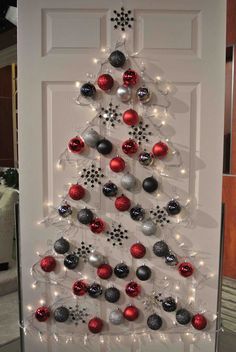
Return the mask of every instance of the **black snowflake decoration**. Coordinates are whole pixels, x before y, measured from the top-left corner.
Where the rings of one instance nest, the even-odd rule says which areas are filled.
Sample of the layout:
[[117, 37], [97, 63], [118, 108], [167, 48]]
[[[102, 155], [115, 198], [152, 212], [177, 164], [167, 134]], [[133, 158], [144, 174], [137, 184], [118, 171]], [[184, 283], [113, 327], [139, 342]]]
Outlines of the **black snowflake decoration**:
[[131, 10], [125, 11], [124, 7], [121, 7], [120, 13], [116, 10], [113, 11], [114, 15], [113, 16], [115, 17], [111, 17], [111, 21], [114, 22], [115, 22], [114, 27], [114, 29], [119, 29], [123, 31], [125, 31], [126, 27], [128, 28], [132, 28], [131, 22], [135, 21], [133, 17], [131, 17]]
[[153, 135], [151, 131], [149, 131], [149, 125], [141, 120], [137, 126], [131, 126], [131, 130], [132, 129], [129, 133], [129, 136], [136, 140], [139, 145], [141, 145], [143, 141], [144, 142], [148, 143], [149, 141], [149, 136]]
[[117, 105], [113, 105], [112, 102], [110, 102], [108, 107], [107, 108], [103, 107], [101, 107], [101, 111], [100, 112], [99, 117], [104, 125], [113, 127], [113, 128], [117, 125], [115, 124], [121, 123], [121, 119], [119, 118], [123, 115], [122, 114], [119, 110], [119, 106]]
[[168, 218], [169, 217], [167, 212], [165, 208], [164, 207], [162, 208], [158, 205], [154, 208], [153, 208], [149, 211], [150, 213], [150, 217], [155, 223], [160, 225], [162, 227], [167, 224], [171, 222], [170, 221]]
[[109, 242], [114, 246], [118, 245], [121, 246], [123, 245], [123, 241], [128, 239], [128, 232], [127, 230], [123, 228], [121, 224], [112, 224], [112, 227], [110, 231], [106, 231], [107, 241]]
[[75, 253], [80, 259], [81, 257], [84, 262], [87, 262], [89, 254], [91, 253], [92, 249], [93, 249], [91, 244], [87, 244], [83, 241], [82, 240], [80, 247], [78, 247]]
[[142, 302], [146, 311], [153, 311], [157, 308], [159, 307], [160, 303], [164, 302], [163, 301], [162, 297], [162, 293], [158, 293], [155, 291], [154, 291], [150, 294], [146, 294]]
[[80, 308], [80, 307], [77, 303], [74, 307], [70, 306], [69, 309], [69, 313], [70, 319], [76, 326], [81, 322], [85, 324], [87, 322], [87, 318], [89, 315], [87, 311], [87, 308]]
[[95, 164], [91, 164], [88, 168], [83, 168], [82, 172], [80, 176], [83, 180], [83, 184], [89, 187], [94, 188], [96, 184], [101, 185], [101, 178], [105, 177], [104, 176], [104, 175], [101, 168], [96, 166]]

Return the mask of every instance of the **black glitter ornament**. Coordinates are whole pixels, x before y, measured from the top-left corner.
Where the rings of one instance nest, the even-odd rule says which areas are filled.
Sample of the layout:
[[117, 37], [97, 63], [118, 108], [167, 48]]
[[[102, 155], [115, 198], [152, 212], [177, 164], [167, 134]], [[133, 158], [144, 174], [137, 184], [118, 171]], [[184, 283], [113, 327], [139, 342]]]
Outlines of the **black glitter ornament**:
[[89, 286], [87, 291], [90, 297], [94, 298], [98, 298], [101, 294], [102, 295], [103, 290], [102, 289], [101, 285], [95, 282]]
[[58, 210], [58, 214], [62, 217], [65, 218], [72, 214], [72, 208], [69, 204], [65, 203], [65, 204], [60, 205], [57, 210]]
[[161, 328], [162, 324], [162, 318], [160, 316], [155, 313], [151, 315], [150, 315], [147, 320], [147, 324], [150, 329], [153, 330], [159, 330]]
[[83, 184], [87, 187], [89, 187], [94, 188], [96, 184], [101, 185], [101, 180], [104, 176], [104, 175], [101, 168], [96, 166], [93, 162], [89, 167], [83, 169], [80, 175]]
[[67, 269], [72, 270], [76, 268], [79, 262], [79, 257], [75, 254], [70, 254], [66, 256], [64, 260], [64, 265]]
[[179, 324], [184, 325], [186, 325], [190, 323], [191, 319], [191, 314], [187, 309], [181, 308], [183, 309], [179, 309], [176, 313], [176, 320]]
[[122, 279], [126, 278], [129, 274], [129, 270], [128, 266], [124, 263], [119, 263], [119, 265], [118, 263], [114, 269], [114, 273], [117, 277]]
[[68, 320], [70, 314], [69, 309], [63, 306], [59, 306], [61, 307], [56, 308], [54, 312], [54, 319], [58, 322], [64, 322]]
[[134, 21], [134, 17], [130, 17], [131, 13], [131, 11], [130, 10], [126, 11], [125, 10], [123, 6], [122, 5], [120, 12], [119, 12], [116, 10], [113, 11], [114, 15], [113, 16], [115, 17], [111, 17], [111, 21], [114, 22], [115, 22], [114, 27], [114, 29], [120, 29], [121, 31], [125, 31], [126, 27], [128, 28], [132, 28], [132, 26], [130, 22], [132, 22]]
[[113, 51], [110, 55], [108, 59], [110, 64], [114, 67], [119, 68], [117, 67], [122, 67], [125, 63], [126, 62], [126, 58], [124, 54], [122, 54], [124, 53], [118, 50], [114, 50], [116, 51]]
[[165, 255], [165, 263], [170, 266], [176, 266], [178, 264], [178, 260], [175, 254], [171, 253], [167, 253], [169, 254]]
[[164, 227], [165, 225], [170, 223], [170, 221], [168, 217], [169, 216], [165, 208], [161, 208], [158, 204], [155, 208], [150, 209], [150, 217], [157, 225], [158, 223], [160, 227]]
[[78, 257], [83, 259], [84, 262], [87, 262], [88, 260], [88, 258], [92, 250], [93, 249], [91, 244], [87, 244], [83, 241], [82, 240], [80, 247], [78, 247], [76, 253]]
[[139, 163], [143, 166], [148, 166], [152, 165], [153, 161], [154, 161], [154, 157], [153, 154], [150, 153], [146, 151], [144, 151], [140, 153], [138, 159]]
[[114, 246], [118, 245], [121, 246], [123, 245], [123, 241], [126, 240], [128, 240], [128, 232], [126, 229], [125, 230], [121, 224], [113, 223], [112, 226], [111, 230], [107, 231], [106, 230], [107, 241], [109, 242]]
[[91, 83], [88, 82], [88, 83], [83, 84], [81, 87], [80, 92], [83, 97], [90, 98], [94, 98], [96, 94], [96, 90], [95, 86]]
[[150, 268], [146, 265], [142, 265], [138, 267], [136, 271], [136, 275], [139, 280], [144, 281], [148, 280], [151, 276], [151, 272], [152, 273]]
[[69, 251], [70, 247], [70, 243], [64, 238], [63, 237], [59, 238], [59, 239], [55, 241], [54, 245], [54, 249], [56, 253], [60, 254], [64, 254]]
[[158, 181], [152, 176], [150, 177], [148, 177], [143, 180], [142, 186], [144, 190], [148, 193], [151, 193], [157, 190], [158, 188]]
[[119, 106], [118, 105], [114, 105], [110, 102], [108, 107], [101, 107], [101, 110], [98, 116], [102, 121], [103, 125], [105, 125], [108, 127], [115, 127], [115, 125], [121, 123], [121, 118], [122, 114], [119, 110]]
[[149, 136], [153, 135], [152, 134], [152, 133], [149, 129], [149, 125], [141, 120], [140, 120], [138, 124], [139, 125], [131, 126], [131, 131], [128, 132], [129, 136], [136, 140], [139, 145], [141, 145], [143, 141], [144, 142], [148, 143], [149, 141]]
[[163, 306], [164, 311], [168, 312], [172, 312], [176, 310], [177, 306], [176, 302], [175, 302], [174, 298], [170, 297], [168, 297], [164, 299], [162, 303], [162, 308]]
[[181, 212], [181, 206], [179, 202], [175, 200], [170, 200], [172, 201], [169, 201], [166, 207], [167, 213], [172, 216], [177, 215]]
[[155, 255], [159, 257], [163, 257], [167, 255], [169, 252], [169, 248], [167, 244], [165, 243], [167, 242], [165, 242], [161, 240], [162, 241], [159, 241], [155, 243], [154, 243], [153, 247], [153, 251]]
[[80, 321], [81, 322], [84, 324], [87, 322], [86, 320], [89, 315], [86, 307], [80, 308], [81, 307], [77, 304], [76, 303], [75, 307], [70, 306], [69, 309], [70, 315], [70, 319], [77, 327]]
[[90, 224], [92, 221], [94, 217], [94, 216], [93, 212], [89, 209], [85, 208], [86, 209], [82, 209], [78, 212], [77, 217], [78, 221], [83, 224], [86, 225]]
[[106, 139], [101, 139], [103, 140], [100, 140], [97, 144], [96, 148], [97, 150], [100, 154], [105, 155], [109, 154], [112, 150], [113, 146], [111, 142], [110, 141]]
[[145, 215], [145, 211], [141, 206], [137, 205], [136, 206], [130, 209], [130, 214], [131, 218], [135, 221], [139, 221], [143, 220]]
[[104, 195], [107, 197], [112, 197], [116, 196], [118, 192], [118, 187], [112, 182], [110, 181], [105, 184], [104, 185], [102, 190]]
[[119, 300], [120, 296], [120, 292], [117, 288], [113, 287], [112, 287], [105, 289], [105, 298], [108, 302], [113, 303], [117, 302]]

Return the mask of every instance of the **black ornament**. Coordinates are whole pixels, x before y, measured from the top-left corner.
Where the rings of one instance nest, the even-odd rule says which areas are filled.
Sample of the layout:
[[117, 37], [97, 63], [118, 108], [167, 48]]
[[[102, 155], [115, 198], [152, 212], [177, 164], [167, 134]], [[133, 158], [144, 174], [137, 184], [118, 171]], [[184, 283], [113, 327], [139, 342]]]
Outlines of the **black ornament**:
[[179, 309], [176, 313], [176, 320], [179, 324], [184, 325], [188, 325], [191, 320], [191, 314], [187, 309], [181, 308], [183, 309]]
[[129, 274], [129, 269], [127, 265], [123, 263], [119, 263], [119, 265], [118, 263], [114, 269], [114, 273], [117, 277], [122, 279], [126, 278]]
[[88, 187], [94, 188], [95, 186], [95, 184], [101, 185], [101, 180], [104, 176], [103, 172], [102, 174], [102, 169], [99, 167], [95, 167], [97, 166], [93, 163], [87, 168], [83, 168], [83, 169], [80, 176], [83, 181], [83, 184]]
[[116, 196], [118, 192], [118, 187], [112, 182], [110, 181], [105, 184], [104, 183], [103, 190], [103, 194], [107, 197], [112, 197]]
[[87, 244], [83, 241], [82, 240], [80, 247], [78, 247], [76, 253], [78, 257], [83, 259], [84, 262], [87, 262], [88, 261], [88, 257], [91, 252], [92, 248], [92, 245], [91, 244]]
[[103, 292], [102, 288], [100, 284], [94, 282], [94, 283], [89, 286], [87, 291], [90, 297], [94, 298], [98, 298], [98, 297], [103, 294], [101, 293]]
[[118, 245], [121, 246], [123, 245], [123, 241], [128, 239], [128, 231], [121, 226], [123, 225], [114, 223], [112, 225], [112, 229], [108, 231], [106, 231], [107, 241], [111, 243], [114, 246]]
[[160, 227], [164, 227], [165, 225], [170, 223], [170, 220], [168, 218], [168, 214], [165, 208], [161, 208], [158, 204], [156, 207], [151, 209], [150, 212], [150, 217], [157, 225], [158, 223]]
[[54, 249], [56, 253], [60, 254], [64, 254], [69, 251], [70, 247], [70, 243], [64, 238], [63, 237], [59, 238], [56, 242], [55, 240], [54, 246]]
[[79, 257], [77, 255], [73, 254], [70, 254], [66, 256], [64, 260], [64, 266], [68, 269], [72, 270], [76, 268], [79, 262]]
[[117, 302], [119, 300], [120, 296], [120, 291], [118, 289], [114, 287], [110, 287], [105, 290], [105, 298], [108, 302], [113, 303]]
[[125, 10], [123, 6], [122, 5], [120, 12], [119, 12], [116, 10], [113, 11], [114, 15], [114, 17], [111, 17], [111, 21], [114, 22], [115, 22], [114, 27], [114, 29], [120, 29], [121, 31], [125, 31], [126, 27], [131, 28], [132, 28], [132, 26], [130, 22], [134, 21], [134, 18], [129, 16], [131, 15], [131, 10], [125, 11]]
[[83, 84], [81, 87], [80, 92], [83, 97], [90, 98], [94, 98], [96, 94], [96, 90], [95, 86], [91, 83], [88, 82], [88, 83]]
[[123, 52], [119, 51], [120, 50], [116, 50], [114, 51], [110, 54], [110, 55], [108, 59], [110, 63], [113, 67], [117, 67], [115, 68], [121, 67], [125, 64], [126, 60], [126, 58]]
[[157, 190], [158, 188], [158, 181], [152, 176], [150, 177], [148, 177], [143, 180], [143, 182], [142, 186], [145, 191], [149, 193], [151, 193]]
[[163, 306], [164, 311], [168, 312], [172, 312], [176, 310], [177, 306], [176, 302], [175, 301], [172, 297], [167, 297], [169, 298], [164, 299], [162, 303], [162, 308]]
[[70, 314], [69, 309], [63, 306], [59, 306], [61, 307], [56, 308], [54, 312], [54, 319], [58, 322], [64, 322], [68, 320]]
[[72, 208], [69, 204], [65, 203], [67, 204], [62, 204], [62, 205], [58, 207], [58, 213], [61, 217], [65, 218], [72, 214]]
[[150, 329], [155, 330], [159, 330], [161, 328], [162, 324], [162, 320], [160, 316], [155, 313], [151, 315], [150, 315], [147, 320], [147, 324]]
[[152, 273], [150, 268], [149, 267], [145, 265], [142, 265], [138, 267], [136, 271], [136, 276], [137, 276], [139, 280], [144, 281], [148, 280], [151, 276], [151, 272]]
[[87, 308], [80, 308], [78, 304], [76, 304], [74, 308], [71, 305], [69, 308], [70, 315], [70, 319], [76, 326], [78, 325], [80, 321], [84, 324], [86, 323], [86, 320], [89, 315], [87, 311]]
[[129, 136], [136, 140], [139, 145], [140, 145], [144, 142], [148, 143], [149, 142], [149, 138], [152, 134], [152, 133], [149, 129], [149, 125], [140, 120], [138, 124], [139, 125], [131, 126], [131, 131], [129, 132]]
[[143, 220], [145, 215], [145, 210], [140, 206], [138, 205], [130, 209], [130, 214], [131, 218], [135, 221], [139, 221]]
[[113, 147], [111, 142], [110, 141], [106, 139], [101, 139], [103, 140], [100, 140], [97, 144], [96, 148], [99, 153], [103, 155], [105, 155], [109, 154], [112, 150]]
[[178, 201], [174, 200], [170, 200], [172, 201], [169, 201], [166, 207], [167, 213], [172, 216], [177, 215], [179, 214], [181, 210], [181, 206]]
[[90, 224], [92, 221], [94, 217], [94, 216], [93, 212], [89, 209], [85, 208], [86, 209], [82, 209], [78, 212], [77, 217], [78, 221], [83, 224], [86, 225]]
[[108, 107], [107, 108], [103, 107], [101, 107], [101, 110], [99, 115], [98, 116], [102, 121], [103, 125], [105, 125], [111, 127], [115, 127], [116, 124], [121, 123], [121, 118], [122, 114], [119, 110], [119, 106], [118, 105], [114, 105], [110, 102]]
[[178, 264], [178, 260], [175, 254], [171, 253], [168, 253], [165, 257], [165, 263], [170, 266], [176, 266]]
[[163, 241], [159, 241], [155, 243], [154, 243], [153, 247], [153, 251], [155, 255], [159, 257], [163, 257], [167, 255], [169, 252], [169, 248], [167, 244], [165, 244], [167, 243]]

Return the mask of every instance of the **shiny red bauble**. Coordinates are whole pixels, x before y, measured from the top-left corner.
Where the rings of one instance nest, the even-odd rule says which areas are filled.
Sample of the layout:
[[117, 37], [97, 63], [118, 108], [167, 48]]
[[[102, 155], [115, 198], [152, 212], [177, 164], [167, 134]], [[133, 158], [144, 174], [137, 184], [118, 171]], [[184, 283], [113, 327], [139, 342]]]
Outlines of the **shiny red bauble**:
[[111, 160], [109, 164], [112, 171], [117, 173], [123, 171], [125, 168], [125, 162], [121, 157], [117, 156], [112, 159]]
[[90, 226], [90, 229], [93, 233], [98, 234], [104, 231], [105, 227], [105, 222], [100, 218], [95, 218], [91, 223], [89, 226]]
[[126, 290], [125, 288], [126, 294], [130, 297], [136, 297], [140, 294], [141, 290], [141, 286], [135, 282], [133, 281], [132, 281], [126, 285]]
[[129, 69], [125, 71], [123, 75], [123, 80], [124, 86], [131, 86], [131, 87], [136, 85], [138, 81], [139, 77], [137, 73], [133, 70], [131, 69]]
[[105, 279], [105, 280], [110, 278], [112, 275], [112, 271], [113, 273], [112, 267], [108, 264], [103, 264], [99, 266], [97, 270], [97, 274], [101, 279]]
[[117, 197], [115, 201], [115, 206], [117, 210], [122, 211], [126, 211], [130, 208], [131, 204], [131, 202], [129, 198], [123, 195], [122, 195], [118, 197]]
[[159, 141], [161, 142], [159, 142], [155, 144], [154, 145], [152, 149], [152, 152], [154, 156], [160, 159], [165, 157], [168, 153], [168, 149], [169, 149], [167, 144], [163, 142]]
[[123, 116], [123, 119], [124, 123], [130, 126], [134, 126], [138, 124], [139, 120], [139, 118], [138, 114], [135, 110], [131, 109], [129, 109], [124, 112], [122, 118]]
[[35, 313], [35, 317], [39, 322], [43, 322], [47, 321], [50, 316], [50, 311], [48, 307], [46, 306], [42, 306], [38, 308], [37, 309]]
[[107, 74], [103, 74], [98, 77], [97, 83], [100, 89], [104, 90], [105, 91], [109, 90], [113, 87], [114, 81], [111, 75]]
[[73, 289], [73, 293], [77, 296], [82, 296], [86, 294], [87, 293], [88, 285], [84, 280], [77, 280], [79, 281], [74, 282], [72, 289]]
[[185, 277], [185, 278], [189, 277], [193, 274], [194, 270], [193, 265], [191, 263], [187, 262], [184, 262], [179, 265], [178, 270], [181, 276]]
[[199, 313], [197, 314], [196, 314], [192, 317], [192, 321], [191, 322], [194, 328], [198, 330], [203, 330], [207, 325], [207, 320], [204, 315], [203, 315]]
[[81, 137], [77, 137], [79, 136], [73, 138], [69, 141], [68, 146], [69, 151], [76, 154], [80, 154], [84, 149], [84, 142]]
[[42, 258], [40, 262], [40, 266], [43, 271], [46, 272], [51, 272], [55, 269], [56, 265], [56, 261], [54, 257], [52, 256], [47, 256], [43, 258]]
[[122, 150], [125, 154], [130, 155], [134, 154], [136, 153], [138, 149], [138, 145], [135, 140], [131, 139], [129, 139], [124, 142], [123, 142], [122, 146]]
[[77, 184], [73, 184], [69, 189], [69, 193], [68, 191], [70, 197], [74, 200], [78, 200], [82, 199], [85, 195], [85, 190], [81, 185]]
[[124, 318], [128, 320], [129, 321], [133, 321], [137, 319], [139, 315], [139, 312], [138, 308], [132, 305], [131, 305], [127, 307], [126, 307], [123, 313]]
[[103, 327], [103, 322], [100, 318], [96, 317], [92, 318], [88, 323], [88, 328], [90, 331], [91, 332], [95, 334], [101, 332]]
[[130, 248], [130, 252], [133, 257], [137, 259], [142, 258], [144, 257], [146, 253], [146, 249], [144, 245], [140, 243], [137, 243], [133, 244]]

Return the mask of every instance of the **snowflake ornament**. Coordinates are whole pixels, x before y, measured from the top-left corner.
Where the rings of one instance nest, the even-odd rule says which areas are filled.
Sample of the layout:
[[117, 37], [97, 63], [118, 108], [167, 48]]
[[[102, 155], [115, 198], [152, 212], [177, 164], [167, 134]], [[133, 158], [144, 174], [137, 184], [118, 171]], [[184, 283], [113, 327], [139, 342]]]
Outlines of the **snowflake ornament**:
[[145, 297], [142, 302], [146, 311], [155, 311], [155, 309], [157, 309], [163, 301], [162, 296], [162, 294], [155, 291], [154, 291], [150, 294], [145, 295]]
[[115, 22], [114, 27], [114, 29], [120, 29], [121, 31], [125, 31], [126, 28], [132, 28], [131, 22], [135, 21], [134, 20], [134, 17], [131, 17], [132, 10], [125, 11], [125, 8], [123, 7], [122, 6], [120, 12], [116, 10], [113, 11], [114, 15], [113, 16], [115, 17], [111, 17], [111, 21], [114, 22]]
[[104, 175], [101, 168], [96, 166], [93, 162], [89, 167], [83, 169], [80, 175], [80, 179], [81, 178], [84, 185], [88, 187], [94, 188], [96, 184], [101, 185], [101, 180], [104, 176]]
[[128, 239], [128, 232], [126, 229], [125, 230], [121, 224], [114, 224], [113, 222], [111, 230], [107, 231], [106, 230], [107, 241], [111, 243], [114, 246], [121, 246], [123, 245], [123, 241]]
[[101, 110], [99, 116], [98, 116], [102, 123], [108, 127], [112, 127], [114, 128], [117, 124], [121, 123], [121, 118], [122, 114], [119, 109], [119, 106], [117, 105], [113, 105], [111, 101], [108, 106], [109, 107], [101, 107]]
[[69, 315], [71, 322], [72, 322], [77, 326], [79, 323], [80, 322], [84, 324], [87, 322], [87, 318], [89, 315], [86, 307], [80, 308], [80, 307], [77, 303], [74, 307], [70, 306], [69, 309]]
[[88, 244], [83, 241], [82, 240], [80, 247], [78, 247], [75, 253], [80, 259], [81, 257], [83, 261], [86, 262], [88, 261], [88, 258], [92, 250], [93, 249], [92, 244]]
[[163, 227], [167, 224], [170, 223], [169, 216], [165, 208], [163, 207], [162, 209], [158, 204], [157, 206], [153, 208], [148, 212], [150, 213], [150, 217], [155, 223], [161, 225], [159, 226]]
[[129, 131], [129, 136], [136, 140], [139, 145], [140, 145], [144, 142], [148, 143], [150, 141], [149, 138], [152, 134], [152, 133], [149, 129], [149, 124], [146, 123], [141, 120], [137, 126], [131, 126], [131, 131]]

